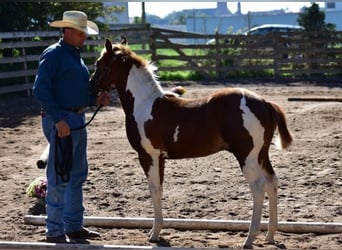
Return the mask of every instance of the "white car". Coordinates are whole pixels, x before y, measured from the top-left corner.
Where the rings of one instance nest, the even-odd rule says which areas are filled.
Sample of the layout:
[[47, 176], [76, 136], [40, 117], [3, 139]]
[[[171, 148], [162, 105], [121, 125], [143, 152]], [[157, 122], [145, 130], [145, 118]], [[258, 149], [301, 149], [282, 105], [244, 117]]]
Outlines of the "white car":
[[303, 27], [299, 26], [292, 25], [276, 24], [265, 24], [263, 25], [257, 26], [252, 28], [245, 33], [247, 35], [265, 35], [272, 32], [287, 32], [298, 31], [302, 31], [304, 30]]

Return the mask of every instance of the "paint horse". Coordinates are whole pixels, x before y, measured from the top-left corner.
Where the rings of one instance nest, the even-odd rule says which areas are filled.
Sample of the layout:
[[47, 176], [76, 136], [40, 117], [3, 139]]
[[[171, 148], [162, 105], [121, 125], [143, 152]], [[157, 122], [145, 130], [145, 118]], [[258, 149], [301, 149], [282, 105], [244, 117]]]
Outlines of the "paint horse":
[[138, 154], [140, 163], [147, 177], [154, 208], [154, 219], [153, 226], [149, 234], [149, 241], [154, 242], [159, 241], [159, 234], [163, 226], [163, 219], [161, 203], [164, 174], [164, 164], [166, 159], [179, 159], [206, 156], [222, 150], [230, 151], [236, 158], [251, 189], [253, 197], [253, 213], [248, 236], [244, 243], [244, 248], [251, 248], [260, 227], [262, 208], [266, 192], [269, 198], [270, 214], [266, 241], [274, 244], [274, 235], [277, 228], [277, 179], [269, 159], [269, 150], [274, 133], [277, 127], [282, 148], [286, 148], [292, 143], [292, 137], [287, 127], [284, 111], [276, 104], [266, 100], [251, 91], [241, 88], [224, 88], [205, 97], [193, 99], [182, 98], [167, 92], [162, 89], [154, 73], [156, 69], [152, 64], [134, 53], [127, 45], [127, 41], [124, 37], [122, 42], [114, 45], [107, 39], [105, 43], [105, 47], [96, 62], [96, 69], [90, 79], [92, 90], [96, 93], [116, 88], [125, 114], [126, 130], [129, 142]]

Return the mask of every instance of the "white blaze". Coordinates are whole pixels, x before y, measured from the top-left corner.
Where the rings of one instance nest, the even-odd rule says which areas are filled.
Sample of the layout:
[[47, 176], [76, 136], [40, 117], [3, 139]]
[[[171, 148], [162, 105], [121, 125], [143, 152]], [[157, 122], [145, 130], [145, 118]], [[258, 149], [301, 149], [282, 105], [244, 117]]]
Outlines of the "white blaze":
[[173, 137], [174, 142], [177, 142], [178, 140], [179, 128], [179, 124], [175, 129], [175, 131]]

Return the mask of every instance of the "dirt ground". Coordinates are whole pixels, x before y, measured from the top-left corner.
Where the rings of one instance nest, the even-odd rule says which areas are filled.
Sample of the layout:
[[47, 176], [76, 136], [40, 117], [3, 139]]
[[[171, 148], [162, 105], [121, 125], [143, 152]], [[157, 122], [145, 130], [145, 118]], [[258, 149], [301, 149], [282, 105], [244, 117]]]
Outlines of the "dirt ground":
[[[342, 102], [310, 102], [288, 101], [288, 97], [313, 96], [342, 97], [342, 85], [310, 85], [303, 83], [296, 83], [281, 85], [263, 83], [244, 86], [281, 105], [287, 113], [289, 127], [294, 137], [294, 144], [286, 151], [280, 151], [271, 146], [270, 157], [279, 179], [279, 221], [314, 222], [329, 222], [342, 223]], [[89, 134], [89, 177], [84, 187], [84, 202], [87, 216], [129, 217], [153, 217], [153, 210], [146, 179], [140, 166], [135, 152], [130, 146], [126, 137], [124, 125], [124, 114], [118, 102], [114, 100], [112, 105], [101, 110], [88, 128]], [[45, 226], [24, 225], [23, 218], [35, 204], [35, 199], [25, 196], [25, 189], [34, 178], [45, 175], [45, 171], [36, 167], [36, 162], [46, 145], [40, 125], [39, 106], [32, 96], [20, 95], [0, 96], [0, 190], [2, 197], [0, 201], [0, 241], [18, 241], [41, 242], [45, 240]], [[251, 193], [236, 161], [230, 153], [221, 152], [210, 156], [202, 158], [167, 161], [164, 186], [163, 207], [164, 218], [209, 219], [250, 220], [252, 209]], [[240, 248], [248, 232], [162, 229], [161, 236], [168, 245], [174, 247], [219, 248]], [[290, 249], [342, 249], [342, 234], [318, 234], [310, 233], [298, 234], [277, 232], [275, 237], [277, 245], [269, 245], [264, 242], [266, 232], [261, 232], [254, 244], [254, 248], [261, 249], [283, 248]], [[99, 228], [91, 227], [102, 234], [101, 239], [89, 241], [93, 244], [111, 244], [122, 245], [155, 246], [147, 240], [148, 229]], [[183, 97], [201, 96], [224, 86], [220, 84], [213, 85], [192, 83], [185, 86], [187, 91]], [[268, 220], [268, 208], [265, 200], [262, 220]], [[86, 113], [89, 120], [93, 110]]]

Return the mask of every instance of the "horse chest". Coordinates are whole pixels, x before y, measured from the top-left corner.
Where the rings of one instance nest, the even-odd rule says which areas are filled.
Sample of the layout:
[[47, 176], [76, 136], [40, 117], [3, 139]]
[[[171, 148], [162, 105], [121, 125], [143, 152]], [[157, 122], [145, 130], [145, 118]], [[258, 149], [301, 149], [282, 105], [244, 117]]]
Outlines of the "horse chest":
[[132, 114], [129, 119], [126, 119], [126, 130], [128, 139], [131, 145], [135, 150], [139, 152], [142, 150], [146, 151], [148, 154], [153, 155], [158, 155], [160, 154], [160, 150], [154, 147], [150, 138], [147, 137], [145, 126], [146, 126], [146, 123], [152, 119], [152, 117], [150, 113], [143, 109], [142, 108], [141, 112], [137, 112]]

